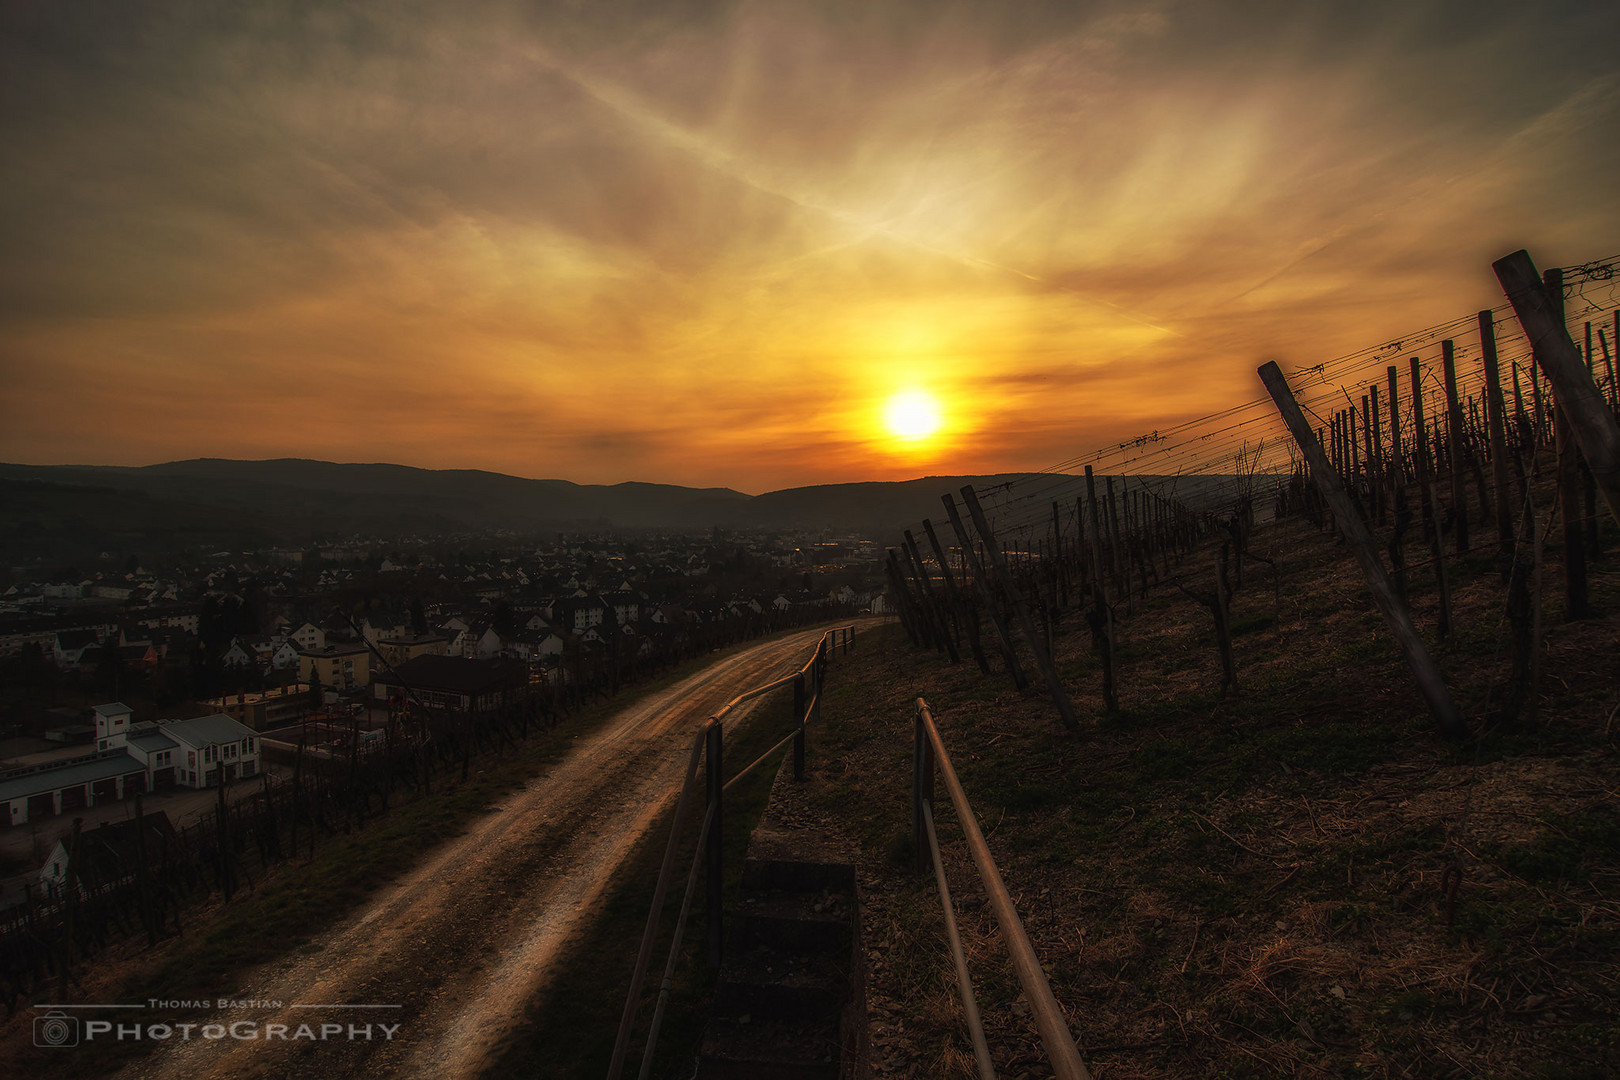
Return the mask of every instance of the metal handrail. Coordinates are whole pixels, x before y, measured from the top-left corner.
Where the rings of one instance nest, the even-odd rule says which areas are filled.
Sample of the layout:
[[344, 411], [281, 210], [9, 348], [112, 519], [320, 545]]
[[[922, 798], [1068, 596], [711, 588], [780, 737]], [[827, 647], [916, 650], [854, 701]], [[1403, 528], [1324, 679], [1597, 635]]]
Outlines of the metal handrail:
[[[1015, 974], [1031, 1007], [1032, 1016], [1057, 1080], [1091, 1080], [1072, 1035], [992, 857], [946, 751], [926, 700], [918, 698], [915, 705], [914, 832], [920, 857], [925, 844], [936, 860], [938, 856], [932, 825], [932, 780], [936, 763], [949, 794], [986, 895], [1008, 947]], [[965, 981], [965, 965], [958, 967], [967, 1002], [971, 1002], [971, 990]], [[937, 874], [943, 884], [942, 867]]]
[[998, 1080], [990, 1055], [959, 935], [949, 888], [938, 843], [931, 805], [924, 801], [922, 808], [935, 879], [940, 893], [948, 938], [980, 1080]]
[[[688, 901], [706, 846], [710, 876], [709, 913], [711, 956], [718, 951], [720, 914], [717, 896], [718, 889], [721, 816], [719, 796], [789, 742], [795, 742], [795, 766], [802, 766], [804, 729], [807, 721], [819, 715], [821, 685], [819, 675], [812, 675], [814, 689], [805, 708], [795, 701], [795, 730], [731, 779], [720, 782], [722, 721], [738, 705], [804, 679], [819, 669], [837, 648], [840, 635], [846, 656], [852, 647], [853, 624], [825, 630], [808, 660], [793, 674], [739, 694], [716, 710], [693, 737], [685, 778], [681, 787], [673, 821], [616, 1038], [607, 1080], [617, 1080], [621, 1077], [672, 867], [699, 761], [707, 745], [710, 753], [706, 772], [710, 790], [710, 800], [688, 884]], [[666, 990], [662, 988], [643, 1062], [650, 1061]], [[684, 900], [674, 947], [677, 951], [688, 905]]]

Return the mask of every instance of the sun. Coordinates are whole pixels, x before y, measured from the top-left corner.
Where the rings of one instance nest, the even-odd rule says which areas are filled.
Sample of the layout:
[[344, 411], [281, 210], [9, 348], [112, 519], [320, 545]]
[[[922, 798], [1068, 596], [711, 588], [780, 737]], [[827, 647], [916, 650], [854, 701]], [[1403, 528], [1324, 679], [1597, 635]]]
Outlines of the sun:
[[927, 391], [913, 389], [899, 392], [889, 398], [884, 409], [884, 418], [889, 431], [897, 439], [909, 442], [917, 442], [934, 434], [941, 426], [941, 414], [938, 400]]

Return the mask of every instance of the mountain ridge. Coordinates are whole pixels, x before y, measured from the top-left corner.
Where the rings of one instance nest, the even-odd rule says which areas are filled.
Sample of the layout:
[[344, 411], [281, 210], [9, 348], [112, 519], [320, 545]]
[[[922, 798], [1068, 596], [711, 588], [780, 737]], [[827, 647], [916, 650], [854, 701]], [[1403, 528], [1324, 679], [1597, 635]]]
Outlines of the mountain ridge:
[[500, 531], [532, 532], [610, 529], [706, 530], [712, 528], [799, 528], [894, 531], [940, 512], [939, 494], [970, 483], [980, 487], [1008, 482], [1032, 473], [920, 477], [903, 481], [864, 481], [804, 486], [751, 495], [723, 487], [697, 488], [637, 481], [591, 486], [560, 479], [532, 479], [483, 470], [434, 470], [389, 463], [338, 463], [305, 458], [243, 459], [199, 458], [141, 466], [0, 464], [0, 557], [11, 559], [110, 551], [166, 549], [213, 544], [223, 547], [306, 543], [319, 538]]

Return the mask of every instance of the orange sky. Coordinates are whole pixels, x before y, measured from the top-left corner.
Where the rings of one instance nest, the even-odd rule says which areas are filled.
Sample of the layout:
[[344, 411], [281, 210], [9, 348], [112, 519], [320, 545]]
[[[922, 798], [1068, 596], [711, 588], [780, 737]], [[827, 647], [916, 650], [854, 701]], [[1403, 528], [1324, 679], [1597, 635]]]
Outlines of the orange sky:
[[[1488, 262], [1523, 245], [1545, 266], [1620, 252], [1620, 5], [1595, 4], [843, 3], [268, 4], [35, 2], [0, 14], [0, 461], [141, 464], [197, 456], [385, 461], [605, 483], [630, 479], [765, 490], [807, 483], [1035, 468], [1256, 395], [1259, 359], [1309, 364], [1499, 302]], [[901, 390], [928, 390], [941, 404], [937, 435], [903, 443], [885, 432], [884, 403]]]

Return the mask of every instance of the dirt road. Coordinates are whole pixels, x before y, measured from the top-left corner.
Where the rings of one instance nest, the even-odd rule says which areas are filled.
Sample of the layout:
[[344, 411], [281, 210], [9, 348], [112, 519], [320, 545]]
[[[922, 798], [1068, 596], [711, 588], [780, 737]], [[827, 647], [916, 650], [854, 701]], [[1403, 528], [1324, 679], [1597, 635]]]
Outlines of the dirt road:
[[161, 1048], [119, 1074], [130, 1078], [338, 1076], [468, 1077], [483, 1070], [542, 984], [559, 949], [585, 921], [635, 843], [674, 804], [692, 735], [715, 709], [740, 691], [792, 672], [807, 658], [821, 632], [807, 631], [741, 651], [660, 693], [640, 700], [587, 736], [563, 760], [358, 912], [307, 946], [246, 975], [239, 986], [218, 988], [216, 996], [244, 1004], [233, 1009], [152, 1008], [116, 1015], [120, 1024], [199, 1024], [183, 1040], [176, 1030]]

